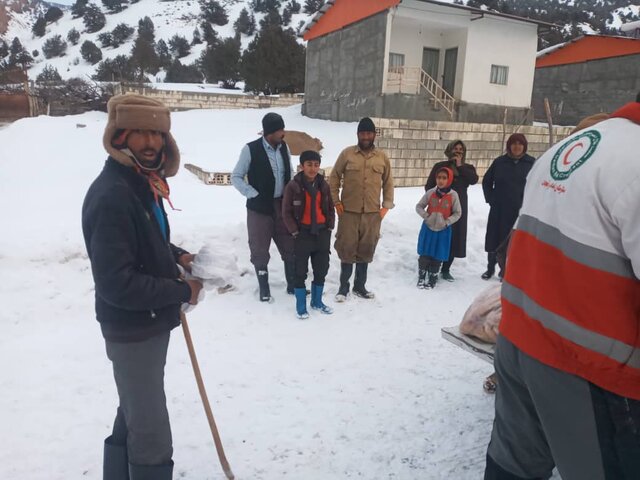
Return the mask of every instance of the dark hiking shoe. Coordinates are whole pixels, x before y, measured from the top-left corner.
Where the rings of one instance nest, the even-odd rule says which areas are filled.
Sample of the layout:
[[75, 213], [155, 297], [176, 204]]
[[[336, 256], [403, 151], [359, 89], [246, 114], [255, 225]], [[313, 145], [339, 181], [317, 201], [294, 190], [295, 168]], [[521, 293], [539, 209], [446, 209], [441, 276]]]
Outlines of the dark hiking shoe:
[[484, 272], [481, 276], [482, 279], [487, 280], [488, 280], [494, 276], [495, 272], [494, 270], [488, 269], [488, 270]]
[[438, 276], [439, 275], [430, 273], [428, 278], [428, 282], [427, 283], [426, 288], [431, 289], [435, 288], [435, 287], [437, 283]]
[[442, 271], [441, 274], [441, 278], [446, 281], [451, 282], [455, 281], [455, 278], [451, 275], [449, 271]]
[[375, 298], [375, 294], [373, 292], [369, 291], [363, 286], [361, 287], [354, 287], [352, 291], [354, 295], [364, 299], [371, 299]]

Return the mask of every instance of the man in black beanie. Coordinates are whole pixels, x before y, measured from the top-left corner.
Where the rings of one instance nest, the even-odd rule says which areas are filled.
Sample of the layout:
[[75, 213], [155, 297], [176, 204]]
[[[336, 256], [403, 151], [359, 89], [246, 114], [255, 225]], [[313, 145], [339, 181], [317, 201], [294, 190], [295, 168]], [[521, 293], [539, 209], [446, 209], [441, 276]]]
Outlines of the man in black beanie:
[[260, 293], [260, 301], [270, 302], [272, 300], [268, 278], [269, 248], [273, 238], [284, 263], [288, 294], [293, 294], [295, 273], [294, 254], [294, 242], [282, 220], [282, 197], [285, 185], [291, 180], [290, 152], [284, 140], [284, 120], [279, 114], [269, 112], [262, 119], [263, 133], [262, 137], [245, 145], [241, 151], [239, 160], [231, 175], [231, 182], [238, 191], [246, 197], [248, 238], [251, 255], [251, 262], [255, 268], [258, 280]]
[[[354, 263], [356, 264], [353, 293], [361, 298], [370, 299], [375, 295], [366, 289], [368, 263], [372, 262], [380, 232], [381, 222], [388, 210], [394, 207], [394, 188], [390, 162], [385, 152], [375, 147], [376, 128], [372, 120], [366, 116], [359, 123], [357, 133], [359, 144], [345, 148], [339, 156], [329, 177], [332, 198], [339, 216], [335, 247], [341, 262], [340, 288], [336, 297], [337, 302], [345, 301], [350, 287], [349, 283]], [[382, 205], [380, 201], [381, 192], [383, 198]]]

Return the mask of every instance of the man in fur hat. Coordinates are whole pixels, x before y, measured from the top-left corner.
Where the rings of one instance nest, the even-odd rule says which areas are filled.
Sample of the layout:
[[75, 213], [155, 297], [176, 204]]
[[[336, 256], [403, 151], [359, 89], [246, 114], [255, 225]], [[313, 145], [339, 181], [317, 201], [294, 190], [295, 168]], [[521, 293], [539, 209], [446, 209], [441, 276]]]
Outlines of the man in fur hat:
[[179, 311], [182, 303], [196, 304], [202, 284], [194, 280], [182, 280], [177, 264], [189, 271], [193, 255], [171, 244], [169, 224], [162, 199], [169, 201], [169, 189], [165, 179], [177, 173], [180, 159], [177, 146], [170, 132], [170, 112], [162, 103], [139, 95], [118, 95], [108, 102], [108, 120], [103, 139], [104, 146], [109, 156], [102, 171], [88, 190], [82, 209], [82, 228], [95, 284], [95, 310], [106, 344], [106, 352], [113, 365], [119, 403], [112, 433], [104, 442], [104, 480], [167, 480], [172, 478], [172, 440], [164, 390], [164, 372], [170, 331], [180, 324]]

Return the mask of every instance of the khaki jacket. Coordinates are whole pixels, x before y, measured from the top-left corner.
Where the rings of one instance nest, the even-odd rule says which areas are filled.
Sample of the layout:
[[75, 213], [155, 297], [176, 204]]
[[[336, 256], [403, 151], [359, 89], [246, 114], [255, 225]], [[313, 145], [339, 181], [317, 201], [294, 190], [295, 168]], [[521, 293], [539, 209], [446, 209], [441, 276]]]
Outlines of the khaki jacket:
[[331, 172], [329, 179], [333, 203], [342, 203], [346, 211], [357, 213], [371, 213], [379, 211], [381, 207], [380, 200], [381, 190], [383, 195], [382, 207], [390, 209], [394, 207], [394, 188], [390, 162], [385, 152], [375, 147], [365, 154], [358, 146], [350, 146], [343, 150], [339, 156]]

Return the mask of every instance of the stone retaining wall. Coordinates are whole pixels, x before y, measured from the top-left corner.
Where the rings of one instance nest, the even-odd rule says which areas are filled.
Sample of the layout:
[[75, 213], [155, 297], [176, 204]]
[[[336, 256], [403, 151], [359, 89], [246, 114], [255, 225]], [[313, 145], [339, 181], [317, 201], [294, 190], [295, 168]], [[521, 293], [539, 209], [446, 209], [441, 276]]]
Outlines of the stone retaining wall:
[[[391, 161], [396, 186], [419, 186], [424, 184], [433, 165], [438, 162], [445, 159], [444, 150], [449, 142], [459, 138], [467, 145], [467, 161], [476, 167], [478, 174], [482, 177], [493, 160], [504, 153], [506, 140], [511, 133], [517, 132], [525, 135], [529, 144], [528, 153], [536, 158], [546, 151], [549, 145], [549, 129], [545, 127], [507, 125], [505, 133], [502, 125], [490, 124], [387, 119], [374, 118], [378, 131], [377, 145], [386, 151]], [[567, 136], [573, 127], [554, 127], [554, 138], [556, 142]]]

